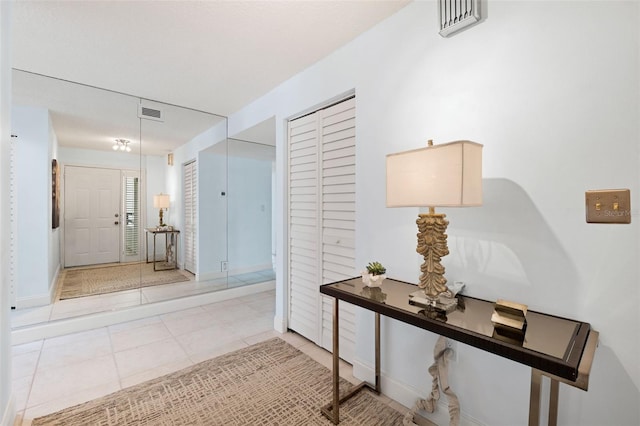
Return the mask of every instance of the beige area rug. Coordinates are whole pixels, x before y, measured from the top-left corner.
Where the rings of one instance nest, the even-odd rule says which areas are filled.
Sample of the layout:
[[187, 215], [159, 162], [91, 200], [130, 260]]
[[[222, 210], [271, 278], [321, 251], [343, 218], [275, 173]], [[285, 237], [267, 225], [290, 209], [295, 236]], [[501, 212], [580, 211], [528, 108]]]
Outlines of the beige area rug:
[[[62, 425], [66, 426], [105, 425], [225, 425], [332, 425], [320, 412], [320, 407], [331, 400], [332, 379], [330, 370], [279, 338], [275, 338], [207, 361], [179, 371], [34, 420], [32, 425]], [[367, 391], [363, 391], [340, 406], [341, 426], [402, 425], [402, 414], [378, 400]], [[351, 386], [346, 380], [340, 380], [343, 391]]]
[[61, 283], [60, 300], [75, 298], [86, 296], [110, 293], [119, 291], [178, 282], [189, 281], [188, 277], [178, 270], [153, 271], [153, 263], [143, 264], [138, 263], [94, 268], [70, 269], [62, 272]]

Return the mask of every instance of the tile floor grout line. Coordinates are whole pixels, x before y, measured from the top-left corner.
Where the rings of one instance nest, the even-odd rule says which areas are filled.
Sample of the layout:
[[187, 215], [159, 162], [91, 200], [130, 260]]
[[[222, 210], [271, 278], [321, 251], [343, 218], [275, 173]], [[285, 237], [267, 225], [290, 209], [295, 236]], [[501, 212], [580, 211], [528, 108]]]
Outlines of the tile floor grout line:
[[30, 396], [31, 396], [33, 385], [35, 381], [39, 363], [42, 355], [42, 351], [44, 346], [44, 338], [40, 342], [40, 347], [38, 351], [38, 354], [36, 362], [34, 366], [33, 373], [29, 382], [28, 390], [26, 396], [22, 410], [23, 414], [26, 413]]
[[[187, 367], [176, 367], [181, 364], [192, 366], [207, 359], [211, 359], [235, 351], [238, 346], [249, 346], [278, 336], [324, 366], [326, 355], [330, 353], [297, 333], [290, 332], [278, 333], [273, 329], [274, 308], [262, 312], [252, 307], [259, 312], [256, 327], [239, 327], [233, 332], [235, 338], [219, 345], [214, 345], [197, 352], [192, 353], [187, 350], [188, 341], [179, 337], [192, 333], [188, 324], [190, 315], [180, 315], [180, 311], [175, 311], [177, 321], [186, 321], [184, 329], [189, 332], [181, 332], [181, 326], [174, 327], [174, 332], [168, 324], [171, 320], [160, 315], [150, 317], [157, 317], [158, 321], [153, 323], [162, 325], [169, 335], [164, 340], [171, 341], [185, 355], [179, 355], [173, 360], [145, 371], [151, 375], [158, 374], [162, 375], [171, 373]], [[39, 411], [38, 407], [58, 411], [62, 405], [69, 404], [75, 405], [72, 397], [65, 397], [42, 402], [36, 407], [29, 407], [29, 401], [31, 397], [47, 339], [43, 339], [39, 344], [38, 359], [33, 375], [30, 380], [28, 394], [22, 414], [23, 425], [29, 424], [30, 419], [24, 418], [27, 414], [40, 416], [45, 414]], [[134, 377], [137, 373], [124, 378], [118, 365], [116, 355], [120, 351], [116, 350], [115, 334], [130, 332], [135, 336], [135, 331], [153, 324], [139, 324], [131, 329], [125, 327], [116, 331], [112, 330], [109, 326], [102, 327], [108, 335], [110, 361], [114, 366], [114, 371], [117, 375], [117, 381], [112, 381], [110, 386], [117, 386], [120, 390], [124, 389], [124, 384], [127, 379]], [[242, 321], [242, 319], [234, 319], [238, 304], [246, 304], [256, 298], [239, 298], [237, 305], [218, 305], [222, 309], [218, 315], [222, 315], [223, 309], [230, 319], [211, 325], [217, 327], [225, 327]], [[266, 291], [260, 294], [259, 300], [273, 304], [275, 295], [273, 291]], [[211, 306], [205, 305], [199, 307], [201, 313], [215, 318], [217, 314], [211, 310]], [[341, 376], [348, 380], [352, 375], [352, 371], [341, 367]], [[97, 394], [103, 391], [97, 389], [98, 385], [94, 384], [93, 388]], [[123, 322], [122, 324], [131, 323], [139, 320]], [[188, 308], [183, 310], [193, 312]], [[89, 339], [90, 335], [82, 338]], [[137, 382], [137, 378], [131, 382]]]
[[120, 372], [116, 358], [115, 353], [116, 353], [114, 344], [113, 340], [113, 336], [111, 331], [107, 325], [105, 328], [109, 339], [111, 351], [111, 358], [113, 362], [116, 373], [117, 373], [119, 389], [122, 390], [123, 388], [122, 378]]

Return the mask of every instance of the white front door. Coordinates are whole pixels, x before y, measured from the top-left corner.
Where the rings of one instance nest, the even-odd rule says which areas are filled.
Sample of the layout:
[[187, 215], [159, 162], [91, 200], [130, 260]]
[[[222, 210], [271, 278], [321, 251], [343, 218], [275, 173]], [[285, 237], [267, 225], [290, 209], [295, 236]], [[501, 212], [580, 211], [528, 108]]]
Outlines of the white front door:
[[120, 196], [120, 170], [67, 166], [65, 170], [64, 216], [65, 234], [65, 267], [119, 262]]

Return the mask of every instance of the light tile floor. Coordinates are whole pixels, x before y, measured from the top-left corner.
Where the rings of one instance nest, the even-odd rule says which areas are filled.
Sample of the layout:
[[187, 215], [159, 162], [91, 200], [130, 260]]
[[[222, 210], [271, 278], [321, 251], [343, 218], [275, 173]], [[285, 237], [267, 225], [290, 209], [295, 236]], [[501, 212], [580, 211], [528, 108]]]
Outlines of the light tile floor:
[[146, 287], [138, 289], [57, 301], [45, 306], [21, 309], [11, 311], [11, 322], [13, 328], [23, 327], [54, 320], [64, 319], [87, 314], [108, 311], [115, 309], [136, 306], [140, 304], [156, 302], [230, 288], [243, 286], [262, 282], [275, 280], [275, 274], [273, 270], [266, 270], [236, 275], [231, 275], [227, 278], [202, 281], [195, 281], [189, 273], [183, 272], [191, 278], [191, 281]]
[[[281, 334], [273, 330], [275, 291], [261, 293], [175, 312], [73, 334], [46, 339], [13, 347], [13, 389], [16, 396], [16, 426], [27, 425], [36, 417], [63, 409], [178, 370], [225, 353], [233, 351], [273, 337], [280, 337], [329, 368], [332, 364], [331, 354], [295, 333]], [[341, 375], [355, 383], [350, 364], [341, 363]], [[381, 400], [403, 413], [408, 409], [385, 396], [379, 396]]]

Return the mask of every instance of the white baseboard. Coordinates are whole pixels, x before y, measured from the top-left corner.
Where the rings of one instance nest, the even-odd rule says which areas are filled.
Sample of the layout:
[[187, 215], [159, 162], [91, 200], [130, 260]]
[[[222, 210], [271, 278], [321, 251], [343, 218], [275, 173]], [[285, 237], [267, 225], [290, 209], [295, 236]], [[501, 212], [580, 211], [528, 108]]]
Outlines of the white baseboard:
[[12, 393], [9, 398], [6, 408], [5, 406], [2, 415], [2, 421], [0, 422], [0, 426], [13, 426], [15, 422], [15, 418], [16, 414], [15, 409], [15, 403], [14, 394]]
[[278, 331], [280, 333], [285, 333], [287, 330], [287, 323], [283, 317], [276, 315], [274, 318], [274, 330]]
[[226, 278], [227, 274], [227, 272], [209, 272], [205, 273], [200, 273], [196, 274], [196, 280], [199, 281], [206, 281], [224, 278]]
[[59, 276], [61, 269], [61, 265], [60, 262], [57, 266], [56, 270], [50, 283], [49, 284], [50, 303], [51, 303], [55, 300], [55, 296], [57, 284]]
[[256, 272], [261, 271], [272, 269], [272, 263], [265, 263], [267, 264], [256, 265], [240, 268], [230, 269], [229, 271], [217, 272], [210, 272], [197, 274], [197, 281], [204, 281], [218, 279], [227, 277], [227, 273], [230, 276]]
[[275, 289], [275, 280], [261, 283], [194, 295], [155, 303], [144, 304], [134, 307], [64, 319], [22, 328], [14, 329], [11, 336], [13, 345], [26, 343], [46, 338], [58, 336], [102, 327], [115, 324], [149, 317], [208, 304]]
[[33, 308], [35, 307], [46, 306], [52, 303], [53, 297], [51, 292], [49, 293], [25, 297], [17, 297], [15, 305], [16, 305], [16, 309]]
[[266, 264], [254, 265], [250, 266], [241, 268], [229, 269], [229, 275], [239, 275], [249, 273], [257, 272], [267, 270], [272, 270], [274, 266], [270, 263], [264, 263]]
[[[384, 372], [381, 372], [380, 380], [382, 393], [408, 408], [412, 408], [418, 399], [423, 399], [428, 395], [423, 395], [416, 389], [387, 376]], [[434, 413], [419, 411], [420, 415], [434, 423], [440, 425], [449, 424], [449, 416], [446, 395], [442, 394]], [[357, 359], [354, 359], [353, 366], [353, 376], [361, 380], [365, 380], [371, 383], [375, 382], [375, 372], [373, 367], [364, 363]], [[464, 413], [461, 405], [460, 426], [485, 426], [472, 417]], [[429, 383], [428, 389], [431, 389], [431, 383]]]
[[34, 308], [35, 307], [46, 306], [54, 302], [55, 296], [57, 279], [58, 279], [60, 271], [60, 266], [59, 264], [50, 283], [49, 284], [48, 293], [42, 293], [42, 294], [25, 297], [16, 297], [15, 304], [16, 309]]

